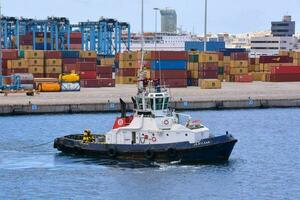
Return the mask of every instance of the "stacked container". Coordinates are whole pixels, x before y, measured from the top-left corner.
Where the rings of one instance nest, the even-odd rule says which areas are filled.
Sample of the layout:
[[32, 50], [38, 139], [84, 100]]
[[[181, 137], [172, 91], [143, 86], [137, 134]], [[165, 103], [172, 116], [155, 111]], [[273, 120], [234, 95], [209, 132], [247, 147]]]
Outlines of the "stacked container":
[[191, 51], [188, 53], [188, 57], [187, 74], [187, 85], [190, 86], [198, 86], [199, 71], [199, 52], [197, 51]]
[[20, 49], [23, 50], [33, 50], [33, 38], [32, 34], [28, 34], [24, 35], [21, 35], [20, 38]]
[[160, 79], [161, 84], [165, 85], [172, 88], [173, 87], [187, 87], [187, 64], [188, 56], [187, 52], [183, 51], [152, 51], [151, 54], [151, 78], [154, 79]]
[[134, 84], [137, 82], [138, 62], [138, 52], [124, 52], [121, 54], [119, 54], [119, 58], [118, 69], [116, 72], [116, 83], [119, 84]]
[[230, 64], [228, 68], [227, 66], [226, 73], [228, 74], [226, 78], [227, 81], [236, 82], [251, 82], [253, 81], [252, 76], [252, 74], [248, 74], [249, 72], [249, 61], [248, 52], [232, 52], [230, 56]]
[[79, 71], [79, 66], [77, 64], [79, 61], [79, 51], [62, 51], [62, 62], [63, 72], [65, 73], [69, 73], [73, 72], [79, 74], [80, 70]]
[[[81, 50], [82, 46], [82, 34], [79, 32], [74, 32], [70, 33], [70, 49], [75, 50]], [[65, 35], [65, 39], [67, 40], [67, 35]]]
[[35, 78], [36, 77], [44, 77], [44, 51], [38, 51], [28, 50], [30, 51], [25, 51], [25, 55], [24, 56], [26, 60], [27, 58], [28, 64], [28, 72], [33, 74]]
[[269, 81], [274, 82], [289, 82], [300, 81], [300, 66], [278, 66], [274, 67], [271, 67], [270, 70]]
[[18, 51], [16, 50], [3, 50], [2, 52], [3, 58], [2, 62], [3, 72], [4, 75], [9, 75], [17, 73], [28, 73], [28, 61], [22, 58], [18, 58]]
[[48, 78], [58, 78], [59, 76], [62, 72], [62, 61], [61, 56], [62, 58], [62, 53], [59, 51], [45, 51], [44, 55], [45, 59], [45, 77]]
[[260, 66], [260, 72], [263, 72], [262, 79], [262, 81], [269, 81], [270, 79], [270, 71], [271, 67], [280, 66], [289, 66], [293, 65], [293, 58], [288, 56], [260, 56], [259, 60]]

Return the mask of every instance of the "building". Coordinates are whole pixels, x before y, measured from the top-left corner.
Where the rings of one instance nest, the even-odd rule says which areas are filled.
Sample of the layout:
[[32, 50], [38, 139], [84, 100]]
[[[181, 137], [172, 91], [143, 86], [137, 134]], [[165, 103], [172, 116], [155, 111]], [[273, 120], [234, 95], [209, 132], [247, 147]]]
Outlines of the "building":
[[271, 23], [272, 25], [271, 29], [272, 33], [273, 36], [278, 37], [292, 37], [295, 33], [295, 21], [292, 21], [292, 17], [290, 16], [284, 16], [282, 21], [274, 22]]
[[163, 9], [165, 10], [160, 10], [161, 18], [161, 32], [166, 33], [176, 33], [177, 31], [177, 15], [175, 10], [171, 9]]
[[273, 55], [278, 54], [280, 50], [292, 50], [297, 48], [298, 39], [295, 37], [277, 37], [272, 36], [268, 37], [255, 37], [251, 38], [251, 54], [252, 56], [259, 55]]

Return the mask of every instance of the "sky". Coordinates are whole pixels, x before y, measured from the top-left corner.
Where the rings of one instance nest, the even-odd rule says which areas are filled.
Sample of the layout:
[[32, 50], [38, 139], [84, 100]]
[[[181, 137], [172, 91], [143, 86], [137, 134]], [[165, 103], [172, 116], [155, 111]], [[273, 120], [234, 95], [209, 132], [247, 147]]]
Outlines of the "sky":
[[[92, 20], [97, 20], [102, 16], [112, 18], [130, 23], [133, 32], [140, 32], [141, 16], [141, 0], [1, 0], [2, 14], [6, 16], [25, 17], [44, 19], [48, 16], [66, 17], [70, 19], [71, 23], [76, 23], [80, 21]], [[300, 33], [300, 26], [297, 26], [297, 20], [300, 24], [300, 0], [208, 0], [208, 32], [213, 33], [217, 33], [226, 32], [234, 34], [241, 33], [259, 31], [270, 29], [271, 21], [277, 21], [282, 19], [282, 15], [290, 14], [296, 22], [296, 31]], [[145, 31], [155, 31], [155, 14], [153, 8], [171, 8], [175, 9], [177, 13], [178, 27], [182, 27], [182, 30], [202, 35], [204, 27], [204, 0], [144, 0], [145, 18]], [[160, 31], [160, 21], [158, 24]]]

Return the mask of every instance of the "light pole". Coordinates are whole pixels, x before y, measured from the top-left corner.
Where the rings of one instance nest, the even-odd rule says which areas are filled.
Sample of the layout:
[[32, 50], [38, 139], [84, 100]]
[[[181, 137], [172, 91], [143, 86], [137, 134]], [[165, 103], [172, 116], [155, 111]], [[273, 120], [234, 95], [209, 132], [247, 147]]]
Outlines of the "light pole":
[[157, 12], [161, 9], [157, 8], [153, 8], [153, 9], [155, 12], [155, 52], [157, 49]]
[[205, 0], [205, 9], [204, 24], [204, 51], [207, 51], [207, 0]]

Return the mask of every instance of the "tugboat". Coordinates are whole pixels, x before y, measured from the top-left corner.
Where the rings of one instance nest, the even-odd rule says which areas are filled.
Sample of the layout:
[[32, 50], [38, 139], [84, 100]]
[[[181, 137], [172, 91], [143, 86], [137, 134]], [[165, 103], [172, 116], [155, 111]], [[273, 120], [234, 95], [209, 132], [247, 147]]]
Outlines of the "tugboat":
[[[131, 116], [126, 116], [126, 103], [120, 99], [121, 109], [121, 116], [116, 119], [113, 126], [113, 129], [105, 134], [92, 134], [88, 129], [82, 134], [68, 135], [54, 140], [54, 147], [60, 151], [77, 155], [95, 156], [100, 158], [109, 159], [134, 160], [164, 162], [180, 161], [182, 163], [207, 163], [227, 161], [237, 141], [233, 136], [227, 133], [225, 135], [216, 137], [212, 135], [207, 127], [200, 123], [200, 121], [192, 120], [191, 116], [185, 114], [177, 113], [169, 108], [170, 97], [168, 88], [164, 87], [159, 84], [159, 80], [152, 80], [143, 78], [144, 70], [141, 69], [137, 95], [132, 99], [134, 106], [134, 114]], [[183, 121], [184, 117], [187, 120]]]
[[[211, 163], [227, 161], [237, 141], [233, 136], [227, 133], [221, 136], [215, 136], [210, 133], [208, 128], [199, 122], [201, 121], [192, 120], [191, 116], [178, 113], [169, 108], [170, 96], [170, 92], [168, 88], [160, 84], [160, 80], [156, 80], [146, 79], [146, 74], [143, 63], [144, 51], [143, 26], [143, 0], [142, 3], [142, 33], [141, 64], [139, 72], [137, 85], [138, 89], [137, 95], [132, 98], [134, 106], [134, 114], [131, 116], [126, 116], [126, 103], [120, 99], [121, 109], [121, 116], [115, 120], [112, 130], [104, 134], [92, 134], [90, 130], [85, 130], [83, 134], [79, 134], [69, 135], [55, 139], [53, 147], [62, 152], [76, 155], [95, 156], [104, 159], [111, 159], [130, 160], [164, 162], [196, 163]], [[182, 118], [186, 119], [184, 122]]]

